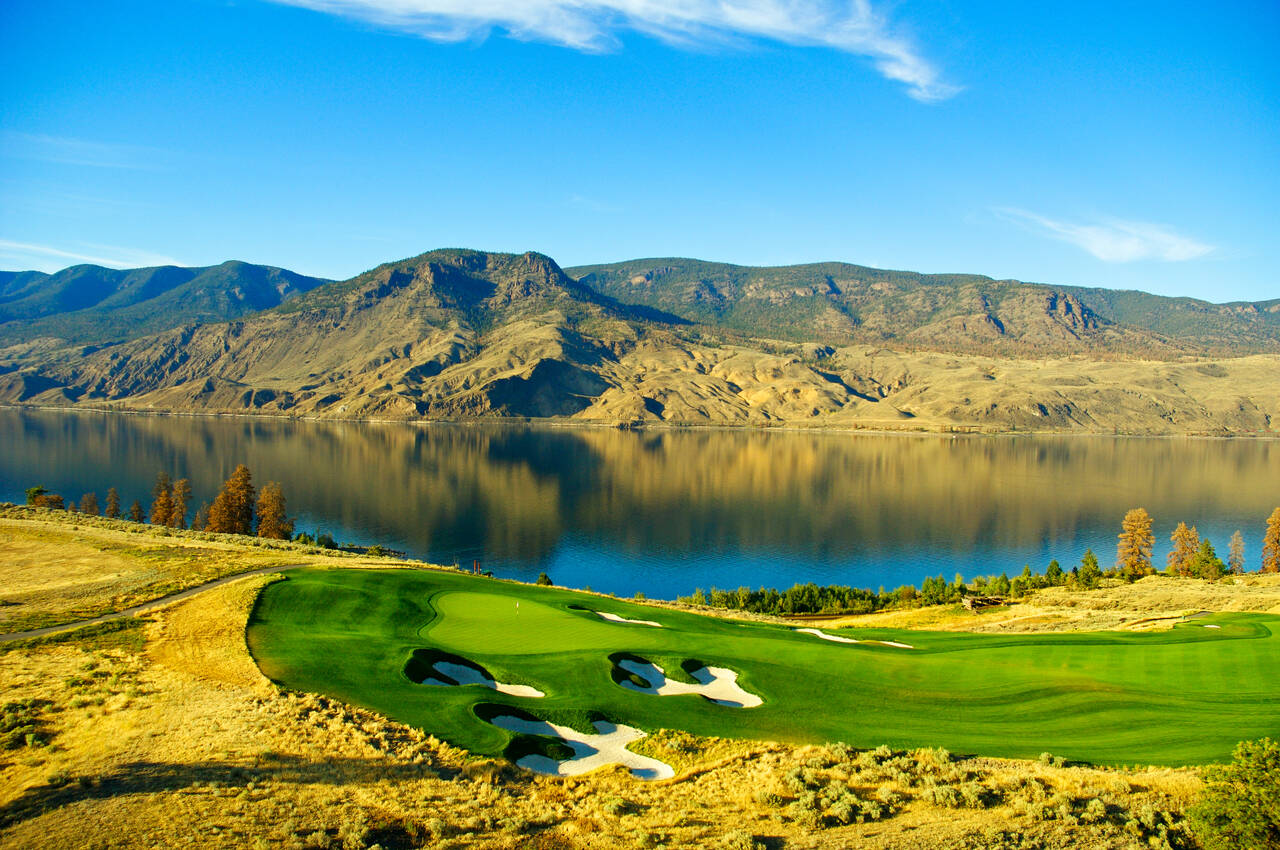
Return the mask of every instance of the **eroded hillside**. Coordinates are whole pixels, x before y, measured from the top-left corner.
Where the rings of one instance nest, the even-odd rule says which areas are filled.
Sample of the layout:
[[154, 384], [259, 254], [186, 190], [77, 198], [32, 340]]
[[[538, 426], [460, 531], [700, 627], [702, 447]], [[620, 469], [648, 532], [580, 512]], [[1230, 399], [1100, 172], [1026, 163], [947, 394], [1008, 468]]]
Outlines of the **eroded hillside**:
[[[1097, 359], [1097, 351], [1043, 358], [891, 350], [869, 345], [834, 346], [758, 339], [697, 324], [649, 306], [629, 306], [574, 280], [543, 255], [440, 251], [380, 267], [349, 281], [322, 286], [271, 310], [225, 324], [194, 325], [102, 348], [0, 349], [0, 401], [11, 403], [345, 418], [423, 419], [489, 417], [548, 417], [610, 424], [781, 425], [876, 429], [1136, 433], [1271, 434], [1280, 411], [1280, 354], [1219, 359]], [[1120, 333], [1115, 323], [1104, 323], [1079, 300], [1058, 299], [1049, 311], [1016, 293], [1003, 301], [1003, 323], [1061, 336]], [[963, 345], [985, 322], [959, 313], [924, 326]], [[1150, 335], [1151, 351], [1169, 354], [1158, 338]]]

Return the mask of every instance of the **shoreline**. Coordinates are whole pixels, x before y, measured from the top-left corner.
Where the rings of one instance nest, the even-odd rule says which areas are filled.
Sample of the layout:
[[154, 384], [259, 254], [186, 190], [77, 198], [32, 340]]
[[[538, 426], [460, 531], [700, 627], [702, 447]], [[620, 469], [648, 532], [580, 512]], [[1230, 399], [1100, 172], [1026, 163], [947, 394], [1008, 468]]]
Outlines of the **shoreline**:
[[1128, 432], [996, 429], [985, 429], [980, 426], [953, 426], [900, 428], [835, 426], [788, 424], [755, 424], [643, 422], [629, 423], [551, 418], [512, 417], [498, 416], [461, 418], [397, 419], [302, 416], [279, 413], [216, 411], [194, 411], [65, 405], [44, 405], [0, 402], [0, 410], [36, 411], [153, 417], [177, 417], [266, 420], [279, 422], [390, 425], [421, 427], [440, 426], [465, 427], [471, 426], [546, 429], [604, 429], [618, 431], [722, 431], [748, 433], [788, 433], [918, 437], [975, 438], [1011, 437], [1034, 438], [1054, 437], [1156, 439], [1280, 441], [1280, 432], [1201, 433], [1197, 432]]

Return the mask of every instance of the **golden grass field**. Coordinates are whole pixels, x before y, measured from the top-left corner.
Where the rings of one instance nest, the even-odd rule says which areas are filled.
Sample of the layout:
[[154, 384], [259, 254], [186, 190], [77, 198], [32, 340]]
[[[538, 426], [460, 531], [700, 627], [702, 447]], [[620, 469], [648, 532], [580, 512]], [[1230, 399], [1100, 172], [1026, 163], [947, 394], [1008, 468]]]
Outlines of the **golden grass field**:
[[[245, 645], [244, 628], [258, 591], [275, 576], [250, 576], [203, 592], [114, 632], [0, 647], [0, 684], [6, 704], [32, 699], [45, 744], [0, 751], [0, 847], [269, 847], [326, 848], [479, 847], [980, 848], [989, 847], [1112, 848], [1160, 846], [1161, 836], [1178, 837], [1180, 817], [1200, 786], [1195, 769], [1108, 769], [986, 758], [955, 758], [939, 752], [852, 751], [839, 745], [807, 747], [699, 738], [680, 732], [656, 732], [636, 747], [673, 764], [678, 776], [667, 782], [641, 783], [619, 769], [566, 779], [535, 776], [498, 761], [479, 759], [415, 730], [321, 696], [281, 692], [259, 672]], [[31, 582], [47, 610], [70, 611], [71, 600], [114, 600], [139, 591], [137, 557], [120, 549], [138, 536], [105, 519], [86, 529], [72, 516], [47, 514], [38, 518], [4, 517], [0, 575], [30, 575], [34, 564], [43, 564], [43, 582]], [[1066, 598], [1051, 593], [1035, 596], [1027, 611], [1124, 611], [1125, 618], [1232, 604], [1223, 610], [1274, 610], [1280, 588], [1274, 581], [1220, 585], [1155, 579]], [[335, 566], [376, 561], [310, 554], [302, 548], [277, 552], [189, 533], [140, 537], [154, 546], [196, 549], [200, 575], [226, 573], [282, 555]], [[819, 823], [847, 788], [883, 804], [882, 818], [837, 827]], [[1011, 610], [981, 616], [983, 629], [1027, 627]], [[957, 614], [910, 612], [929, 628], [952, 627]], [[116, 579], [108, 583], [92, 568], [96, 560]]]

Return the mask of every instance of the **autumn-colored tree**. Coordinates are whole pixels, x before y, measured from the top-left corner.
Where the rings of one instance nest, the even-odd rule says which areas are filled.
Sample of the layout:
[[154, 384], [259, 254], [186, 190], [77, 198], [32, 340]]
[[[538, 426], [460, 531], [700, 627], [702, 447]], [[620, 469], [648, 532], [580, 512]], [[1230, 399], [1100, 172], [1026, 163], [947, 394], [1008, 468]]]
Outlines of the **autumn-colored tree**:
[[1117, 565], [1123, 577], [1130, 581], [1153, 573], [1151, 557], [1154, 546], [1154, 537], [1152, 533], [1152, 519], [1144, 508], [1135, 508], [1127, 512], [1122, 523], [1122, 531], [1118, 538]]
[[121, 506], [118, 492], [115, 487], [110, 487], [107, 493], [105, 508], [105, 516], [109, 518], [118, 518], [121, 514]]
[[206, 502], [201, 505], [195, 512], [191, 525], [192, 530], [204, 530], [207, 528], [209, 517], [210, 504]]
[[188, 503], [192, 494], [192, 490], [188, 479], [182, 478], [173, 484], [171, 495], [171, 510], [166, 524], [171, 527], [181, 529], [186, 528], [186, 516], [188, 508]]
[[79, 511], [84, 514], [96, 516], [100, 514], [99, 504], [95, 493], [91, 492], [82, 495], [79, 504]]
[[1173, 549], [1168, 553], [1167, 570], [1168, 575], [1188, 576], [1192, 574], [1192, 564], [1200, 547], [1200, 541], [1198, 533], [1195, 527], [1188, 528], [1185, 522], [1179, 522], [1170, 539], [1173, 544]]
[[277, 482], [269, 482], [261, 488], [257, 502], [258, 528], [258, 537], [285, 540], [291, 539], [293, 531], [293, 523], [286, 515], [286, 501], [280, 486]]
[[139, 523], [145, 522], [145, 514], [141, 503], [135, 499], [130, 507], [128, 514], [129, 520]]
[[1225, 565], [1218, 557], [1210, 541], [1206, 538], [1201, 543], [1191, 565], [1191, 573], [1198, 578], [1209, 580], [1218, 580], [1225, 571]]
[[64, 501], [62, 496], [51, 492], [42, 486], [35, 486], [25, 489], [26, 501], [29, 506], [57, 509], [65, 509]]
[[153, 500], [150, 511], [149, 517], [151, 524], [159, 526], [168, 525], [173, 506], [172, 501], [171, 481], [169, 475], [164, 472], [159, 472], [156, 478], [156, 482], [153, 488]]
[[1229, 571], [1233, 574], [1239, 574], [1243, 573], [1245, 560], [1244, 555], [1244, 541], [1240, 530], [1236, 530], [1232, 536], [1229, 543], [1229, 556], [1228, 561]]
[[241, 463], [225, 483], [210, 507], [206, 530], [219, 533], [252, 534], [253, 528], [255, 493], [249, 469]]
[[1268, 519], [1263, 544], [1261, 572], [1272, 573], [1280, 572], [1280, 507], [1277, 507]]

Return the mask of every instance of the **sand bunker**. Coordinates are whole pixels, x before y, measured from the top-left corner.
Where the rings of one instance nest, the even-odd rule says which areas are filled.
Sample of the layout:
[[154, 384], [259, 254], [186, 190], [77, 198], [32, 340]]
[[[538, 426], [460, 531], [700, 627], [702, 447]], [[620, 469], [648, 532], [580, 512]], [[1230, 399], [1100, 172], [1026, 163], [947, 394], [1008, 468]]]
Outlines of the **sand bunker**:
[[649, 687], [642, 687], [627, 679], [617, 683], [622, 687], [642, 693], [658, 695], [698, 694], [720, 705], [744, 708], [756, 707], [762, 704], [762, 698], [746, 691], [737, 684], [737, 672], [726, 668], [704, 666], [688, 673], [698, 684], [671, 681], [665, 675], [663, 669], [652, 663], [630, 659], [621, 659], [616, 662], [617, 666], [647, 682]]
[[661, 628], [661, 624], [655, 621], [630, 619], [624, 618], [616, 614], [606, 612], [592, 611], [598, 616], [603, 619], [613, 622], [621, 623], [642, 625]]
[[1220, 629], [1221, 627], [1220, 625], [1212, 624], [1211, 624], [1204, 625], [1204, 628], [1211, 629]]
[[546, 696], [543, 692], [530, 686], [511, 684], [497, 682], [484, 671], [470, 666], [438, 660], [432, 664], [432, 669], [443, 678], [428, 676], [422, 679], [420, 683], [425, 685], [438, 686], [468, 685], [473, 684], [493, 689], [498, 692], [514, 696], [535, 698]]
[[859, 642], [855, 639], [829, 634], [815, 628], [800, 628], [795, 630], [801, 633], [812, 634], [822, 639], [835, 642], [855, 644]]
[[794, 631], [813, 635], [825, 640], [836, 642], [854, 644], [862, 643], [869, 644], [876, 644], [899, 648], [914, 649], [912, 645], [895, 641], [881, 640], [861, 640], [834, 635], [827, 633], [815, 628], [799, 628]]
[[609, 764], [623, 764], [636, 777], [647, 780], [668, 779], [675, 775], [673, 769], [663, 762], [634, 753], [626, 749], [626, 744], [644, 737], [646, 733], [633, 727], [597, 720], [593, 724], [599, 734], [590, 734], [539, 720], [532, 720], [504, 715], [493, 717], [489, 722], [506, 730], [523, 734], [555, 737], [564, 741], [574, 752], [574, 756], [564, 761], [557, 761], [541, 754], [528, 754], [516, 760], [517, 765], [541, 774], [565, 776], [579, 775]]

